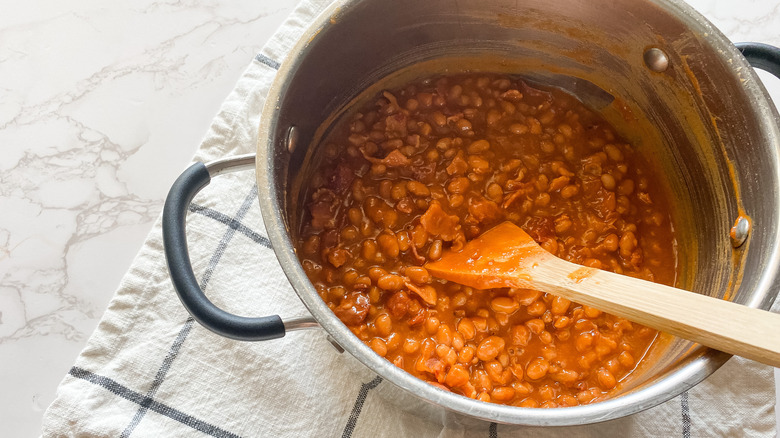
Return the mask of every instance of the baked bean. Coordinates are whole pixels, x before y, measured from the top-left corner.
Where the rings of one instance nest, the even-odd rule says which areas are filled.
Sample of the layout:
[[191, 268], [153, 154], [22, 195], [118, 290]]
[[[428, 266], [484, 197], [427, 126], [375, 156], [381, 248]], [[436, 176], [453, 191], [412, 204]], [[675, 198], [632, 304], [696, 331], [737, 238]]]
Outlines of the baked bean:
[[445, 115], [440, 111], [437, 111], [431, 114], [431, 121], [432, 123], [440, 128], [444, 127], [447, 123], [447, 119]]
[[513, 313], [519, 309], [519, 305], [516, 301], [509, 297], [497, 297], [492, 300], [490, 305], [493, 311], [500, 313], [504, 313], [509, 314]]
[[599, 384], [605, 389], [609, 390], [615, 387], [617, 383], [616, 379], [610, 371], [602, 368], [597, 372], [597, 376]]
[[402, 182], [397, 182], [392, 185], [390, 196], [392, 199], [397, 201], [405, 197], [407, 193], [406, 184]]
[[560, 192], [561, 196], [565, 199], [569, 199], [575, 196], [580, 193], [578, 192], [580, 191], [579, 186], [571, 184], [573, 185], [568, 185], [562, 188]]
[[576, 350], [580, 352], [584, 352], [591, 348], [593, 341], [593, 334], [585, 332], [587, 333], [582, 333], [578, 335], [575, 341], [575, 346]]
[[[554, 319], [553, 326], [557, 329], [562, 329], [569, 326], [571, 324], [572, 320], [567, 316], [559, 316]], [[558, 333], [557, 335], [561, 340], [565, 340]], [[565, 333], [567, 333], [566, 338], [567, 340], [568, 338], [568, 332]]]
[[602, 358], [611, 353], [617, 346], [616, 342], [604, 336], [600, 336], [596, 343], [595, 350], [599, 358]]
[[430, 195], [430, 190], [423, 184], [417, 181], [407, 181], [406, 186], [407, 190], [416, 196], [421, 197], [426, 197]]
[[623, 154], [620, 149], [616, 146], [611, 144], [607, 144], [609, 145], [604, 146], [604, 151], [607, 155], [612, 161], [619, 162], [623, 161]]
[[458, 359], [459, 363], [467, 364], [471, 363], [476, 353], [476, 351], [474, 347], [467, 345], [459, 352]]
[[452, 336], [452, 347], [458, 352], [462, 350], [465, 344], [465, 340], [461, 334], [456, 332]]
[[550, 204], [551, 200], [551, 196], [547, 193], [539, 193], [534, 201], [535, 206], [544, 207]]
[[485, 332], [487, 329], [487, 319], [483, 317], [472, 317], [471, 320], [474, 325], [476, 330], [479, 332]]
[[469, 374], [468, 370], [461, 365], [455, 363], [449, 370], [445, 378], [445, 384], [450, 387], [459, 387], [465, 385], [469, 380]]
[[385, 337], [391, 333], [392, 329], [392, 322], [388, 314], [382, 313], [375, 319], [374, 324], [376, 328], [379, 335]]
[[579, 373], [573, 370], [567, 369], [562, 369], [558, 371], [551, 375], [551, 378], [556, 381], [565, 384], [571, 384], [575, 382], [580, 378]]
[[487, 140], [481, 139], [482, 140], [477, 140], [473, 142], [468, 146], [467, 151], [470, 154], [479, 154], [488, 151], [490, 148], [490, 144]]
[[557, 296], [555, 296], [552, 301], [551, 306], [551, 310], [553, 314], [557, 315], [561, 315], [565, 314], [568, 310], [571, 303], [571, 301], [567, 299]]
[[541, 319], [535, 318], [537, 319], [532, 319], [525, 322], [525, 326], [534, 334], [538, 335], [544, 330], [545, 324]]
[[601, 175], [601, 179], [602, 185], [605, 189], [611, 191], [615, 190], [616, 186], [616, 181], [614, 177], [610, 174], [606, 173]]
[[341, 234], [341, 238], [345, 241], [349, 242], [353, 241], [359, 237], [360, 233], [358, 229], [354, 226], [350, 225], [343, 228]]
[[386, 345], [389, 352], [394, 352], [399, 349], [402, 342], [403, 342], [402, 337], [398, 333], [392, 332], [387, 336], [386, 341]]
[[560, 403], [558, 404], [565, 406], [571, 407], [576, 406], [580, 403], [578, 401], [574, 396], [568, 395], [562, 395], [559, 397]]
[[438, 239], [432, 243], [428, 253], [429, 258], [432, 260], [437, 260], [441, 257], [442, 253], [442, 241]]
[[367, 259], [372, 261], [377, 260], [378, 248], [376, 243], [373, 239], [363, 240], [362, 250], [362, 254], [363, 258]]
[[406, 268], [405, 274], [415, 283], [422, 285], [431, 282], [431, 277], [427, 269], [423, 267], [414, 266], [410, 266]]
[[619, 184], [617, 188], [617, 193], [618, 193], [622, 195], [629, 195], [633, 193], [634, 189], [634, 184], [633, 180], [627, 179], [623, 179]]
[[559, 90], [539, 90], [508, 76], [484, 74], [439, 77], [382, 93], [364, 111], [346, 119], [342, 127], [335, 126], [321, 145], [322, 153], [307, 172], [305, 212], [297, 249], [304, 270], [322, 299], [359, 339], [397, 366], [428, 382], [471, 398], [516, 406], [553, 407], [592, 403], [606, 397], [631, 373], [655, 336], [654, 331], [552, 295], [525, 289], [497, 289], [477, 290], [433, 278], [424, 265], [507, 219], [524, 228], [545, 250], [568, 261], [673, 285], [676, 263], [667, 198], [645, 163], [602, 119]]
[[622, 366], [620, 363], [617, 358], [613, 358], [608, 360], [604, 363], [605, 368], [610, 371], [613, 375], [619, 373], [620, 369]]
[[589, 318], [593, 319], [597, 318], [603, 314], [600, 310], [587, 306], [583, 306], [585, 316]]
[[467, 132], [472, 130], [472, 125], [470, 121], [466, 119], [460, 119], [455, 123], [457, 131], [463, 132]]
[[503, 384], [504, 377], [503, 374], [504, 370], [504, 366], [500, 362], [496, 360], [486, 362], [483, 366], [488, 376], [494, 384]]
[[618, 360], [623, 366], [627, 368], [631, 368], [635, 365], [635, 361], [632, 355], [627, 351], [622, 351], [618, 356]]
[[527, 306], [527, 312], [529, 316], [539, 316], [543, 314], [547, 309], [546, 304], [542, 301], [537, 301]]
[[476, 333], [476, 328], [472, 320], [468, 318], [462, 318], [458, 321], [457, 330], [466, 340], [470, 340], [475, 338]]
[[452, 337], [452, 332], [449, 326], [445, 324], [440, 324], [437, 330], [436, 335], [437, 341], [441, 344], [449, 346], [451, 345], [453, 336]]
[[529, 379], [533, 380], [537, 380], [541, 379], [546, 376], [550, 366], [549, 362], [543, 358], [537, 358], [530, 361], [525, 370], [525, 374]]
[[372, 338], [369, 345], [374, 352], [383, 357], [387, 355], [387, 347], [385, 342], [383, 339], [376, 337], [378, 338]]
[[400, 276], [392, 274], [388, 274], [381, 277], [377, 280], [377, 286], [383, 290], [392, 291], [396, 291], [400, 289], [403, 285], [403, 280]]
[[489, 336], [481, 341], [477, 347], [476, 354], [479, 359], [486, 362], [495, 358], [503, 349], [505, 345], [505, 342], [503, 338], [496, 336]]
[[412, 233], [411, 240], [413, 245], [417, 248], [422, 248], [428, 241], [429, 236], [427, 231], [422, 226], [418, 224], [412, 230], [411, 235]]
[[420, 346], [419, 342], [415, 339], [407, 338], [404, 342], [402, 346], [403, 351], [408, 354], [412, 354], [417, 352], [419, 350]]
[[516, 325], [511, 328], [510, 333], [510, 344], [513, 345], [522, 347], [527, 345], [531, 338], [531, 334], [530, 330], [526, 327], [522, 325]]
[[504, 386], [502, 387], [495, 387], [491, 393], [492, 400], [493, 399], [500, 402], [505, 402], [510, 400], [514, 398], [515, 394], [515, 390], [511, 387]]
[[625, 257], [629, 257], [634, 250], [637, 246], [638, 241], [634, 233], [629, 231], [625, 233], [621, 236], [618, 244], [619, 246], [621, 256]]
[[[389, 273], [383, 268], [377, 266], [373, 266], [368, 269], [368, 275], [370, 279], [375, 283], [379, 278], [384, 276]], [[358, 275], [356, 271], [351, 271], [354, 272], [355, 277]], [[349, 283], [345, 278], [345, 282]], [[350, 283], [354, 284], [354, 281]], [[357, 277], [354, 278], [357, 279]]]
[[464, 177], [459, 177], [451, 179], [447, 186], [447, 192], [455, 194], [462, 194], [466, 192], [470, 184], [469, 179]]
[[490, 199], [496, 202], [501, 202], [503, 195], [503, 189], [500, 185], [495, 183], [491, 183], [487, 188], [486, 193]]
[[476, 155], [470, 155], [467, 160], [470, 167], [474, 172], [478, 173], [486, 173], [490, 170], [490, 166], [489, 162], [480, 156]]
[[604, 238], [603, 242], [603, 246], [607, 251], [614, 252], [618, 250], [619, 244], [619, 239], [617, 235], [613, 233], [611, 233]]
[[538, 300], [542, 296], [542, 292], [536, 290], [528, 289], [515, 289], [510, 291], [511, 296], [522, 306], [527, 306], [533, 303]]
[[573, 224], [570, 218], [566, 215], [562, 215], [555, 220], [555, 230], [556, 234], [560, 235], [570, 230]]
[[396, 258], [399, 254], [399, 247], [397, 238], [393, 235], [388, 233], [383, 233], [378, 236], [377, 239], [378, 246], [385, 255], [391, 258]]
[[425, 321], [425, 328], [428, 334], [433, 334], [437, 333], [440, 323], [439, 319], [435, 316], [434, 317], [433, 315], [428, 317]]
[[450, 197], [450, 207], [455, 208], [459, 207], [464, 203], [465, 199], [463, 196], [457, 194]]
[[532, 408], [536, 408], [540, 406], [539, 402], [529, 397], [525, 399], [520, 402], [519, 407]]

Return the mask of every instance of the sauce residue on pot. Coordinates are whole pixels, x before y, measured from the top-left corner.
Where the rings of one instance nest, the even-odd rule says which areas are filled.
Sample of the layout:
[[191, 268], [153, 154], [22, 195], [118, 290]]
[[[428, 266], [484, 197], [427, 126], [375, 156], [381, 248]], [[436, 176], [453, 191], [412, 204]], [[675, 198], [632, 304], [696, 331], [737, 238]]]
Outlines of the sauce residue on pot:
[[559, 90], [539, 88], [509, 75], [467, 74], [432, 77], [381, 93], [369, 105], [339, 121], [319, 147], [315, 171], [304, 187], [308, 205], [296, 249], [305, 271], [323, 300], [350, 330], [378, 354], [413, 375], [443, 389], [483, 401], [526, 407], [576, 406], [602, 400], [631, 374], [657, 335], [655, 331], [577, 303], [529, 289], [497, 288], [479, 290], [433, 278], [422, 265], [437, 260], [445, 249], [456, 250], [502, 220], [518, 224], [550, 253], [585, 267], [572, 281], [583, 281], [590, 266], [672, 285], [677, 275], [674, 228], [670, 218], [666, 194], [646, 162], [610, 126], [573, 97]]

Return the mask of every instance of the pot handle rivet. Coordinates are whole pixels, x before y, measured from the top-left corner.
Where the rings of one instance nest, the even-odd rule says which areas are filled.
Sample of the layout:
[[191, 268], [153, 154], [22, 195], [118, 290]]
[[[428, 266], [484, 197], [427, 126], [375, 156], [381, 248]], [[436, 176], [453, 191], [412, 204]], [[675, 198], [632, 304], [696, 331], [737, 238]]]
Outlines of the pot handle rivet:
[[292, 153], [295, 149], [297, 145], [299, 137], [297, 127], [293, 125], [289, 127], [286, 138], [286, 148], [289, 153]]
[[651, 70], [657, 72], [663, 72], [667, 70], [669, 66], [669, 58], [667, 54], [662, 50], [658, 48], [653, 47], [646, 50], [644, 54], [644, 61], [647, 67]]
[[749, 219], [744, 216], [740, 215], [735, 221], [730, 231], [730, 235], [732, 246], [736, 248], [740, 247], [746, 240], [748, 236], [751, 226]]

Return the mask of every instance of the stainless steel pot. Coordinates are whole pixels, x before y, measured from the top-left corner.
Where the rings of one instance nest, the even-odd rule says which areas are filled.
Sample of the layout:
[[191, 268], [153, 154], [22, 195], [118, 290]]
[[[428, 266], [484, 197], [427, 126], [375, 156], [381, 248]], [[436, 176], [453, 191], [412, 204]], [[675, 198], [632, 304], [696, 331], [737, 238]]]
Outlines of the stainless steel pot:
[[[251, 168], [254, 157], [241, 157], [189, 168], [173, 186], [164, 210], [164, 236], [171, 277], [185, 307], [202, 325], [233, 339], [260, 340], [283, 336], [285, 331], [320, 325], [334, 341], [366, 366], [404, 391], [436, 406], [473, 417], [505, 423], [543, 426], [585, 424], [626, 416], [661, 403], [692, 387], [720, 367], [731, 356], [673, 338], [633, 381], [608, 401], [573, 408], [531, 409], [483, 403], [436, 388], [409, 375], [377, 355], [346, 328], [325, 305], [305, 275], [293, 248], [299, 226], [302, 199], [298, 192], [323, 124], [331, 121], [375, 83], [389, 84], [433, 72], [473, 70], [510, 72], [570, 90], [612, 122], [637, 147], [656, 158], [679, 205], [674, 218], [679, 230], [682, 274], [678, 286], [703, 294], [723, 297], [751, 307], [768, 308], [775, 299], [780, 252], [780, 119], [756, 75], [738, 49], [704, 18], [680, 0], [560, 0], [427, 0], [343, 0], [334, 2], [307, 30], [282, 64], [270, 90], [261, 118], [256, 165], [259, 199], [270, 240], [289, 281], [313, 317], [283, 322], [280, 317], [248, 318], [233, 316], [213, 306], [198, 287], [187, 256], [184, 223], [187, 206], [196, 192], [222, 171]], [[780, 49], [754, 44], [740, 47], [755, 65], [780, 76]]]

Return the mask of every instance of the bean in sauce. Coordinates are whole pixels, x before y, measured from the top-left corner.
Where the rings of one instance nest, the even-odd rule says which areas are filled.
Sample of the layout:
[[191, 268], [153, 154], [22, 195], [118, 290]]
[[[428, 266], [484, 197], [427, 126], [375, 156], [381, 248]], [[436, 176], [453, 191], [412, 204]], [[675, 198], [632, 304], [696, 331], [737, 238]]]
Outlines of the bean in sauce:
[[656, 331], [556, 296], [525, 289], [478, 290], [433, 278], [423, 266], [449, 249], [458, 250], [465, 242], [506, 219], [522, 227], [546, 250], [571, 262], [672, 285], [677, 268], [667, 195], [645, 160], [604, 121], [575, 98], [559, 90], [534, 87], [517, 78], [494, 74], [464, 74], [429, 78], [381, 94], [373, 102], [334, 128], [323, 143], [322, 158], [307, 187], [307, 212], [296, 247], [306, 273], [325, 302], [351, 331], [381, 356], [415, 376], [441, 388], [479, 400], [525, 407], [564, 407], [591, 403], [606, 398], [636, 367], [655, 338]]

